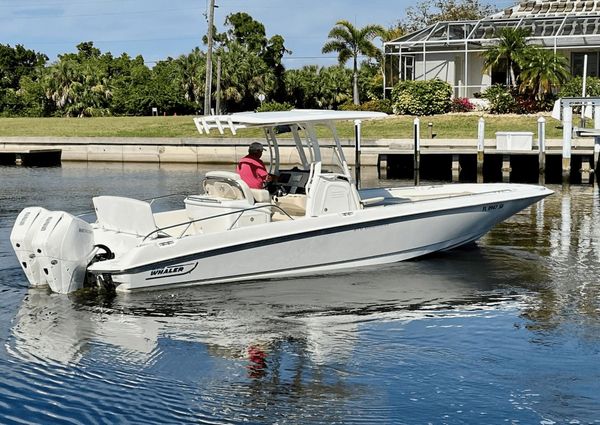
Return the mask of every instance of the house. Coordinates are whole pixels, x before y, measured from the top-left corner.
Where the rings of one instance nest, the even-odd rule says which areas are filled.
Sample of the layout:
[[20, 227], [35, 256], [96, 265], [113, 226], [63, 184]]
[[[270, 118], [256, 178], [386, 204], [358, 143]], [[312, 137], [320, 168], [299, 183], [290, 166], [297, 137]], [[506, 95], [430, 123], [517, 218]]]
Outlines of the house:
[[386, 59], [386, 69], [384, 81], [384, 92], [388, 97], [394, 85], [401, 80], [427, 80], [438, 78], [453, 86], [455, 97], [473, 97], [495, 83], [505, 84], [507, 80], [506, 67], [500, 66], [490, 71], [484, 71], [482, 53], [486, 48], [498, 40], [498, 30], [505, 27], [528, 28], [531, 33], [529, 42], [562, 54], [568, 59], [573, 76], [583, 75], [585, 59], [587, 55], [587, 76], [600, 76], [600, 1], [564, 0], [529, 0], [520, 2], [514, 6], [477, 21], [457, 21], [439, 22], [425, 28], [384, 44]]

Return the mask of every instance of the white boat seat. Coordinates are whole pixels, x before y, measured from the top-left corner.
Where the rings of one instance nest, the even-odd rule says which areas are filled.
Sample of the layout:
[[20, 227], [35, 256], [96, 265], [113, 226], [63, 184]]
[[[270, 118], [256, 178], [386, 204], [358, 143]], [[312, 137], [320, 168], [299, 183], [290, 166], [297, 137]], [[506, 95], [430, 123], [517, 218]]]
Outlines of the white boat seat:
[[[226, 171], [210, 171], [205, 174], [207, 180], [204, 183], [204, 189], [206, 193], [211, 196], [221, 197], [234, 200], [246, 199], [250, 204], [254, 204], [255, 200], [254, 194], [247, 184], [241, 178], [237, 173]], [[232, 181], [236, 183], [233, 186], [226, 181]]]
[[[153, 214], [149, 203], [147, 202], [125, 197], [111, 196], [99, 196], [93, 198], [93, 202], [99, 226], [106, 230], [136, 235], [137, 236], [145, 236], [157, 229]], [[157, 237], [156, 233], [150, 237]]]
[[292, 216], [304, 216], [306, 213], [306, 195], [302, 194], [288, 194], [281, 197], [276, 198], [276, 205], [283, 209], [287, 213]]
[[270, 203], [271, 201], [271, 196], [268, 190], [262, 189], [250, 189], [251, 192], [256, 203]]

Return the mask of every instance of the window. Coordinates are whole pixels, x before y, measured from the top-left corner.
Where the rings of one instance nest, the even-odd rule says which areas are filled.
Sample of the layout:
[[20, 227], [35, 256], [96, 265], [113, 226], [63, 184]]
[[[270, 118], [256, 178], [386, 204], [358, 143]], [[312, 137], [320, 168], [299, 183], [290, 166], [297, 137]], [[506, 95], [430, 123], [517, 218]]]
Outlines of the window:
[[585, 55], [589, 56], [588, 57], [587, 70], [587, 76], [598, 77], [599, 75], [599, 56], [598, 52], [573, 52], [571, 58], [571, 62], [572, 74], [575, 76], [583, 76], [584, 60]]
[[414, 80], [414, 56], [401, 56], [401, 64], [400, 68], [401, 72], [401, 80]]

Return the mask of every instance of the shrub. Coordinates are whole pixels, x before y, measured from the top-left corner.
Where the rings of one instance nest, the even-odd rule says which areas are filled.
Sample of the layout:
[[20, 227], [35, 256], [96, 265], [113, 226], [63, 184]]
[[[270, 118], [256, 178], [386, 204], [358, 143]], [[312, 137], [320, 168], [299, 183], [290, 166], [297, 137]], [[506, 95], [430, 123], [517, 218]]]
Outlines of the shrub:
[[[570, 80], [564, 84], [559, 92], [558, 96], [562, 98], [563, 97], [581, 97], [582, 93], [583, 79], [582, 77], [575, 77]], [[586, 95], [591, 96], [600, 96], [600, 79], [596, 77], [588, 77], [586, 80]]]
[[274, 102], [265, 102], [260, 105], [257, 109], [257, 112], [261, 112], [284, 111], [288, 111], [292, 109], [293, 109], [293, 105], [289, 104], [291, 103], [285, 102], [281, 103], [273, 101]]
[[355, 105], [351, 102], [345, 103], [340, 106], [339, 110], [355, 110], [366, 111], [383, 112], [388, 114], [392, 114], [392, 104], [391, 100], [387, 99], [378, 99], [376, 100], [371, 100], [363, 103], [359, 105]]
[[525, 114], [534, 113], [542, 111], [548, 111], [552, 109], [556, 96], [552, 94], [545, 95], [543, 99], [536, 99], [534, 94], [530, 91], [520, 92], [516, 90], [511, 90], [499, 85], [494, 85], [489, 88], [483, 93], [483, 97], [488, 100], [490, 105], [489, 110], [492, 113], [501, 114], [510, 113]]
[[490, 112], [498, 114], [513, 113], [517, 111], [517, 103], [514, 97], [508, 89], [501, 85], [493, 85], [482, 93], [482, 97], [488, 100], [490, 104]]
[[454, 112], [469, 112], [474, 110], [475, 109], [475, 105], [474, 104], [470, 102], [468, 98], [455, 98], [452, 100], [451, 111]]
[[445, 113], [450, 111], [451, 105], [452, 88], [449, 84], [438, 79], [424, 81], [401, 81], [392, 89], [392, 98], [393, 112], [397, 114], [410, 115], [431, 115]]

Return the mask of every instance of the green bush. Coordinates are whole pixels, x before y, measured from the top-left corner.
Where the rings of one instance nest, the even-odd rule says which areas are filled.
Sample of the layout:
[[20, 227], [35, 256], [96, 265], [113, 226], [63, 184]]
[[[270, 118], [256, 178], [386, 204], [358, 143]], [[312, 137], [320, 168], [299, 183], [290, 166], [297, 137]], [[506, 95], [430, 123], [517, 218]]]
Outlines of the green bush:
[[535, 95], [530, 91], [523, 91], [513, 90], [501, 85], [493, 85], [483, 92], [482, 97], [489, 101], [489, 112], [496, 114], [516, 113], [517, 114], [528, 114], [552, 110], [556, 96], [550, 93], [546, 95], [541, 99], [536, 99]]
[[490, 112], [498, 114], [512, 113], [516, 112], [518, 108], [516, 99], [510, 91], [505, 87], [501, 85], [493, 85], [482, 93], [482, 97], [488, 100], [490, 105]]
[[261, 112], [284, 111], [288, 111], [292, 109], [293, 109], [293, 105], [289, 104], [291, 103], [285, 102], [281, 103], [273, 101], [274, 102], [265, 102], [260, 105], [257, 109], [257, 112]]
[[[581, 97], [582, 93], [583, 79], [582, 77], [574, 77], [563, 85], [560, 90], [558, 96], [562, 98], [563, 97]], [[586, 80], [586, 95], [591, 96], [600, 96], [600, 79], [596, 77], [588, 77]]]
[[408, 115], [428, 115], [441, 114], [450, 111], [451, 106], [452, 88], [449, 84], [438, 79], [424, 81], [401, 81], [392, 89], [392, 98], [393, 112], [397, 114]]
[[392, 114], [392, 104], [391, 100], [387, 99], [379, 99], [377, 100], [371, 100], [363, 103], [359, 105], [355, 105], [351, 102], [344, 103], [338, 108], [341, 110], [357, 110], [364, 111], [383, 112], [388, 114]]

